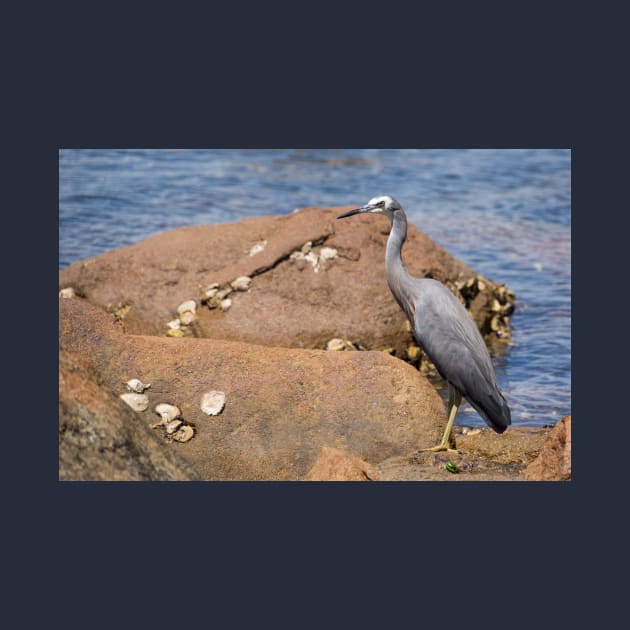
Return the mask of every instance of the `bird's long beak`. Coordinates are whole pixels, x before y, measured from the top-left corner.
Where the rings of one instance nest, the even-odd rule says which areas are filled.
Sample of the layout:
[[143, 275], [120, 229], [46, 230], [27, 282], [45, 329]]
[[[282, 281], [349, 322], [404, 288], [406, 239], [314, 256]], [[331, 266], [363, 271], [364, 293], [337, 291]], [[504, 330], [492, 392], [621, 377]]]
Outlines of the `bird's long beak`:
[[378, 206], [367, 205], [350, 211], [343, 214], [337, 217], [337, 219], [340, 219], [352, 216], [361, 213], [367, 212], [373, 210]]

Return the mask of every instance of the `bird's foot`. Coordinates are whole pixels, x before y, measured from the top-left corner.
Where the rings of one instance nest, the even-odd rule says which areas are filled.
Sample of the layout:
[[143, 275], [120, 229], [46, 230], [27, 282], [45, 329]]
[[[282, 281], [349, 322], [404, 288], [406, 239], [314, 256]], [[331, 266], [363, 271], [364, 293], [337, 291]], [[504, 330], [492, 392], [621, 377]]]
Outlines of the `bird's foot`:
[[439, 445], [429, 448], [420, 449], [420, 452], [439, 452], [446, 451], [450, 453], [455, 453], [460, 454], [459, 450], [451, 448], [448, 444], [441, 443]]

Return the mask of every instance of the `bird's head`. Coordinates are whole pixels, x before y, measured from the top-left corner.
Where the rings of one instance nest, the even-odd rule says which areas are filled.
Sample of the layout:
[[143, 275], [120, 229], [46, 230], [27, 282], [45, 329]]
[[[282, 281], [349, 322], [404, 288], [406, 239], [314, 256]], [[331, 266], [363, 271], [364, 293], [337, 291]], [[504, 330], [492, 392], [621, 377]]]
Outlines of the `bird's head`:
[[348, 217], [356, 214], [369, 212], [372, 213], [379, 213], [388, 215], [390, 219], [394, 212], [402, 209], [400, 205], [393, 197], [387, 195], [383, 195], [372, 198], [366, 205], [343, 214], [337, 217], [339, 219]]

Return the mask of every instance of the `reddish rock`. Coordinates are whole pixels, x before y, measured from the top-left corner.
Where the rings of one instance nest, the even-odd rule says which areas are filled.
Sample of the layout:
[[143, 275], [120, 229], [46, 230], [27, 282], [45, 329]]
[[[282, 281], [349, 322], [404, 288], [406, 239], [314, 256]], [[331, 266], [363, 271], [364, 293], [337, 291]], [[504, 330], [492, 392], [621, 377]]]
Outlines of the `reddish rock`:
[[[205, 480], [303, 480], [325, 445], [349, 451], [368, 461], [377, 461], [438, 443], [446, 422], [443, 402], [428, 381], [409, 365], [382, 352], [334, 352], [277, 348], [213, 339], [175, 339], [125, 334], [113, 316], [81, 299], [60, 299], [60, 351], [81, 362], [87, 371], [96, 375], [108, 401], [124, 391], [124, 384], [132, 377], [153, 385], [145, 392], [150, 400], [149, 410], [139, 413], [117, 407], [127, 423], [132, 419], [145, 429], [158, 419], [152, 408], [161, 401], [178, 405], [186, 422], [194, 427], [195, 437], [187, 443], [168, 442], [159, 430], [148, 430], [162, 440], [161, 447], [184, 458]], [[226, 393], [225, 407], [218, 416], [207, 416], [199, 410], [203, 393], [216, 389]], [[63, 379], [60, 396], [73, 401], [77, 392]], [[113, 469], [107, 468], [102, 474], [106, 477]]]
[[540, 454], [525, 470], [522, 476], [524, 480], [539, 481], [561, 481], [571, 479], [571, 416], [564, 416], [554, 427], [550, 432]]
[[[349, 221], [336, 221], [335, 217], [350, 207], [329, 209], [307, 208], [287, 216], [251, 218], [231, 224], [185, 227], [156, 235], [130, 247], [111, 251], [73, 264], [60, 272], [60, 288], [71, 287], [92, 303], [123, 318], [126, 332], [135, 334], [166, 335], [166, 323], [174, 318], [178, 304], [190, 299], [200, 300], [204, 288], [216, 282], [222, 286], [240, 276], [253, 277], [249, 291], [232, 293], [230, 310], [197, 308], [197, 319], [185, 332], [190, 336], [239, 341], [279, 347], [322, 348], [330, 338], [341, 338], [360, 343], [370, 349], [394, 348], [401, 357], [412, 339], [403, 314], [391, 295], [385, 279], [384, 257], [389, 225], [385, 216], [358, 216]], [[450, 255], [411, 224], [403, 256], [409, 271], [419, 277], [430, 276], [442, 281], [461, 281], [475, 277], [473, 270]], [[496, 285], [486, 280], [486, 290], [469, 296], [471, 312], [484, 332], [489, 332]], [[316, 253], [324, 246], [337, 249], [337, 257], [320, 263], [317, 273], [309, 262], [292, 260], [290, 255], [308, 241], [313, 242]], [[253, 256], [249, 255], [252, 245], [267, 240], [265, 249]]]
[[314, 465], [304, 479], [306, 481], [361, 481], [378, 480], [379, 476], [375, 468], [358, 457], [334, 448], [323, 447]]

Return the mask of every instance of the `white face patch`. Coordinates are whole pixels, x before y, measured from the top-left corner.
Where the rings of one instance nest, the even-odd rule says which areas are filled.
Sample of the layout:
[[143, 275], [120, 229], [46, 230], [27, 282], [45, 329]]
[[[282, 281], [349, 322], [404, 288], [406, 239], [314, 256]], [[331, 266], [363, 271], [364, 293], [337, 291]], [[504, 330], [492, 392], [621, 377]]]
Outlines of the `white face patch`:
[[371, 199], [368, 203], [368, 205], [375, 205], [384, 202], [384, 207], [374, 209], [369, 212], [383, 212], [393, 200], [388, 196], [378, 196]]

